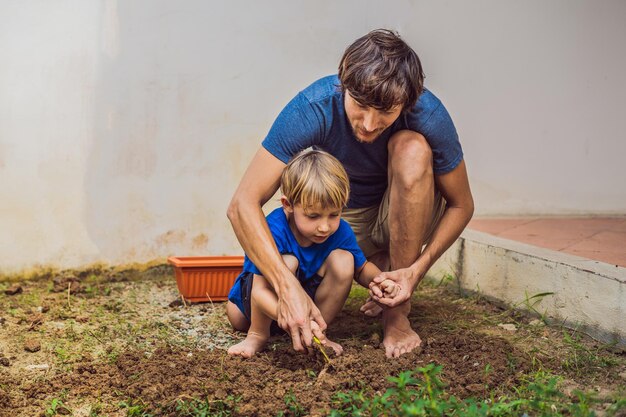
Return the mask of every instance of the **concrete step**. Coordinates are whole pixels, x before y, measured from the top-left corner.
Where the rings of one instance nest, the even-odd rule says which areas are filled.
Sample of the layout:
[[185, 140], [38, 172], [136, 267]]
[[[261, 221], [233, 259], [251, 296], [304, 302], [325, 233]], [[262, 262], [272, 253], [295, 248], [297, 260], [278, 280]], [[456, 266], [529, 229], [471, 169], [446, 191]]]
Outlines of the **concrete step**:
[[497, 303], [543, 315], [549, 322], [579, 330], [605, 343], [615, 344], [621, 348], [626, 348], [626, 268], [616, 265], [495, 236], [487, 233], [466, 229], [458, 240], [429, 271], [429, 278], [437, 281], [449, 275], [454, 277], [462, 291], [477, 292]]

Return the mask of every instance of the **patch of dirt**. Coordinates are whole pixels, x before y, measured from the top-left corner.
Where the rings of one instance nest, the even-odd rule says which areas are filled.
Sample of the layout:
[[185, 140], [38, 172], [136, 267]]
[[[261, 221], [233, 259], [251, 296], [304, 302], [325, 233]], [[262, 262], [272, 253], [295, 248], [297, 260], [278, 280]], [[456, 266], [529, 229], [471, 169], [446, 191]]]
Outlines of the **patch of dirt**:
[[[386, 358], [381, 348], [382, 330], [378, 320], [364, 316], [358, 311], [366, 292], [355, 288], [342, 313], [329, 327], [329, 337], [343, 345], [345, 353], [326, 364], [319, 350], [307, 355], [294, 352], [287, 336], [273, 336], [266, 350], [249, 360], [229, 357], [225, 349], [245, 336], [231, 330], [225, 317], [223, 304], [177, 305], [178, 295], [170, 270], [166, 268], [128, 280], [118, 274], [114, 280], [94, 274], [86, 276], [76, 275], [62, 283], [66, 290], [58, 292], [61, 280], [22, 282], [23, 293], [10, 296], [0, 295], [0, 311], [7, 311], [0, 326], [0, 356], [10, 364], [0, 367], [0, 416], [40, 416], [55, 400], [75, 415], [125, 416], [132, 405], [157, 415], [176, 416], [178, 401], [196, 398], [237, 403], [236, 416], [273, 415], [287, 410], [285, 397], [293, 396], [308, 415], [323, 415], [332, 405], [332, 396], [339, 391], [362, 390], [368, 393], [383, 392], [391, 385], [386, 377], [433, 362], [444, 366], [442, 376], [449, 393], [462, 397], [488, 398], [493, 395], [509, 394], [539, 371], [555, 373], [565, 376], [569, 390], [593, 387], [607, 395], [626, 392], [621, 374], [626, 371], [624, 352], [612, 352], [596, 342], [560, 329], [542, 326], [515, 312], [503, 310], [477, 298], [463, 298], [443, 287], [423, 286], [413, 301], [410, 319], [423, 340], [422, 349], [395, 359]], [[24, 352], [24, 346], [34, 340], [40, 343], [40, 351]], [[499, 324], [515, 325], [514, 333]], [[71, 285], [81, 289], [81, 293], [72, 293]]]

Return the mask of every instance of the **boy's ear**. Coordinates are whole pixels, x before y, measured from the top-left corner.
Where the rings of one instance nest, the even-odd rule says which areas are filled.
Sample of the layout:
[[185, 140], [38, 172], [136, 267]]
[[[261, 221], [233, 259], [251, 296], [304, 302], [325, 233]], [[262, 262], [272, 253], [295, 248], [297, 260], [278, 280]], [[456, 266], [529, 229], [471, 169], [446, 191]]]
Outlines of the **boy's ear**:
[[282, 195], [280, 200], [283, 208], [285, 210], [289, 213], [292, 213], [293, 211], [293, 207], [289, 201], [286, 197], [287, 196]]

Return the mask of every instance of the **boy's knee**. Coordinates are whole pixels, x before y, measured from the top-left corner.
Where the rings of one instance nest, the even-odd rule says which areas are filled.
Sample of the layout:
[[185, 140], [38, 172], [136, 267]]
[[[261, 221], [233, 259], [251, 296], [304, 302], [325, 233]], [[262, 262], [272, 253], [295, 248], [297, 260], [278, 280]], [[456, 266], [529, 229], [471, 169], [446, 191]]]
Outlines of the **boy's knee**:
[[409, 188], [426, 178], [432, 178], [433, 174], [432, 149], [423, 135], [412, 131], [404, 130], [398, 132], [391, 137], [388, 147], [391, 173], [394, 180]]
[[327, 271], [332, 271], [333, 275], [341, 279], [351, 281], [354, 275], [354, 259], [351, 252], [341, 249], [334, 249], [327, 258]]
[[295, 274], [299, 266], [299, 264], [298, 260], [295, 256], [288, 254], [283, 254], [282, 257], [285, 264], [292, 273]]
[[249, 321], [248, 321], [244, 315], [234, 303], [228, 301], [226, 307], [227, 317], [232, 326], [235, 330], [242, 331], [247, 331], [250, 325]]

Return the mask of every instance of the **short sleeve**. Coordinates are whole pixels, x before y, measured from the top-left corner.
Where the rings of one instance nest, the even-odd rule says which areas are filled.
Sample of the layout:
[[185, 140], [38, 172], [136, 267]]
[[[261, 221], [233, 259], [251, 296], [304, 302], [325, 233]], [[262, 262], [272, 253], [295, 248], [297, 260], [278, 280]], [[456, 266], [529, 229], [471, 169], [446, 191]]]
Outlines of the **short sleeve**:
[[341, 219], [340, 228], [338, 229], [339, 237], [338, 248], [346, 250], [352, 253], [354, 258], [354, 263], [355, 271], [362, 267], [366, 263], [366, 258], [362, 251], [358, 245], [354, 233], [348, 223]]
[[439, 175], [447, 173], [457, 167], [463, 158], [463, 153], [457, 132], [451, 117], [445, 107], [438, 98], [433, 95], [430, 91], [426, 90], [421, 96], [413, 111], [406, 114], [406, 124], [409, 129], [419, 132], [426, 138], [433, 152], [433, 165], [434, 173]]
[[433, 161], [434, 173], [439, 175], [447, 173], [456, 168], [463, 158], [463, 154], [456, 129], [450, 116], [444, 106], [440, 104], [434, 111], [423, 127], [422, 133], [427, 139], [431, 145], [433, 153]]
[[315, 109], [301, 92], [293, 99], [292, 99], [282, 111], [274, 122], [268, 134], [262, 143], [263, 147], [284, 163], [288, 163], [293, 156], [302, 150], [319, 143], [323, 135], [322, 132], [323, 126]]

